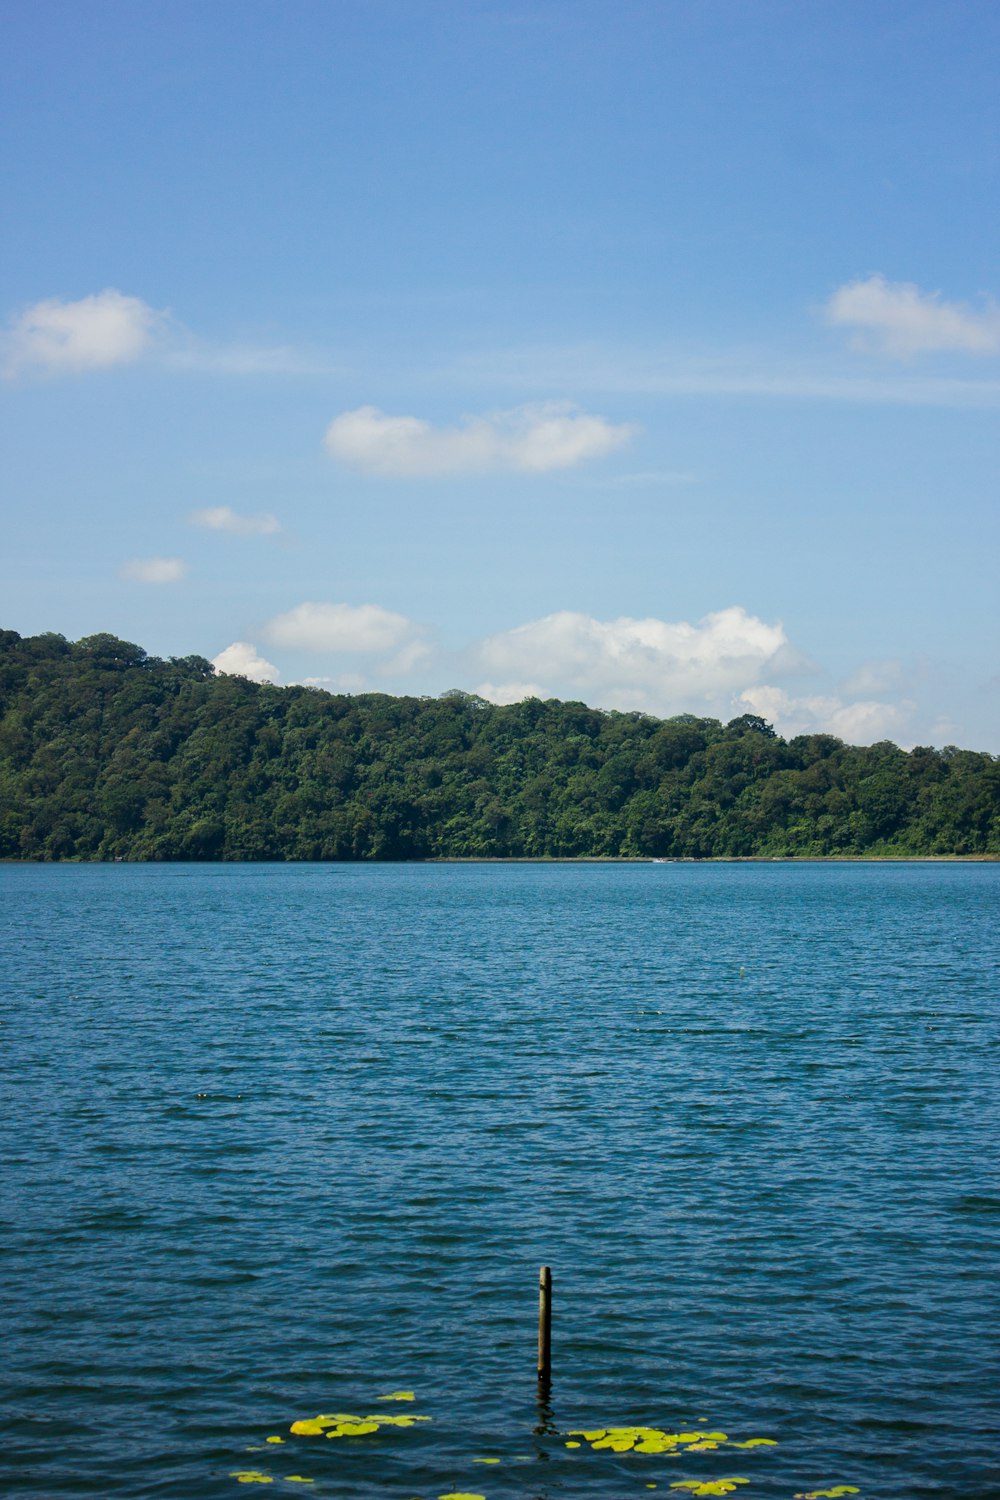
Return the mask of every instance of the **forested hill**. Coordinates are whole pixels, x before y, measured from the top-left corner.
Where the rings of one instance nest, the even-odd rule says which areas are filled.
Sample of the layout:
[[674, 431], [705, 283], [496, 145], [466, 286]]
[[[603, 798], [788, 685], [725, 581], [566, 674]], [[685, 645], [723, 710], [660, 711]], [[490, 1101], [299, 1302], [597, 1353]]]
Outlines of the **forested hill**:
[[332, 695], [314, 688], [261, 685], [218, 674], [201, 656], [161, 660], [107, 634], [71, 643], [54, 633], [30, 638], [0, 631], [0, 857], [36, 859], [398, 859], [436, 857], [1000, 854], [1000, 760], [989, 754], [919, 747], [907, 753], [888, 742], [855, 748], [825, 734], [782, 740], [762, 720], [746, 715], [726, 725], [686, 714], [663, 721], [638, 713], [601, 712], [574, 702], [528, 700], [502, 708], [461, 692], [434, 698]]

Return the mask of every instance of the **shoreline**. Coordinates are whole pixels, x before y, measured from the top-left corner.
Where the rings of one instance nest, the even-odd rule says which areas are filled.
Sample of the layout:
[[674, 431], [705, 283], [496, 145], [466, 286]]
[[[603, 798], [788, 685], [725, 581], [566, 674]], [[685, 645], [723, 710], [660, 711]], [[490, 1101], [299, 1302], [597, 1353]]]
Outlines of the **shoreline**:
[[730, 863], [788, 864], [819, 863], [1000, 863], [1000, 854], [985, 853], [962, 855], [830, 855], [672, 856], [444, 856], [412, 861], [357, 861], [357, 863], [494, 864], [679, 864], [692, 865]]
[[407, 859], [301, 859], [241, 860], [211, 859], [207, 860], [103, 859], [21, 859], [0, 857], [0, 866], [111, 865], [146, 865], [167, 868], [173, 865], [288, 865], [305, 866], [310, 865], [369, 866], [502, 864], [517, 865], [645, 865], [656, 864], [699, 865], [728, 864], [883, 864], [1000, 863], [1000, 853], [970, 854], [795, 855], [703, 856], [439, 856]]

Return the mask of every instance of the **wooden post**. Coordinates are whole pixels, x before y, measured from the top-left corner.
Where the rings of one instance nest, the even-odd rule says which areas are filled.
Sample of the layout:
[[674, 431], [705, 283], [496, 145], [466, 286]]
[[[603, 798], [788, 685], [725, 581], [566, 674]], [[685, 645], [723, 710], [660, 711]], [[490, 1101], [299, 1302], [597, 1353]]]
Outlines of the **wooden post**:
[[552, 1274], [549, 1266], [541, 1266], [539, 1276], [539, 1321], [538, 1344], [538, 1377], [540, 1381], [549, 1381], [551, 1374], [551, 1326], [552, 1304]]

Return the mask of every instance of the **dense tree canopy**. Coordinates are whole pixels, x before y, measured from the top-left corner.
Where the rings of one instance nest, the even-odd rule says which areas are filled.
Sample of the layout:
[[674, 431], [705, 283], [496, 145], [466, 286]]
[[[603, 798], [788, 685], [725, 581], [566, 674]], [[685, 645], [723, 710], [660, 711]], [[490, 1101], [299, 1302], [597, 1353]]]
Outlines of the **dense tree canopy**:
[[765, 721], [747, 714], [726, 725], [687, 714], [663, 721], [640, 713], [603, 712], [578, 703], [531, 699], [503, 708], [458, 691], [435, 698], [335, 695], [304, 686], [280, 687], [217, 674], [201, 656], [155, 659], [135, 645], [103, 633], [72, 643], [55, 633], [28, 638], [0, 630], [0, 857], [11, 859], [286, 860], [457, 857], [652, 857], [1000, 854], [1000, 760], [986, 753], [922, 747], [905, 752], [890, 742], [855, 748], [825, 734], [782, 740]]

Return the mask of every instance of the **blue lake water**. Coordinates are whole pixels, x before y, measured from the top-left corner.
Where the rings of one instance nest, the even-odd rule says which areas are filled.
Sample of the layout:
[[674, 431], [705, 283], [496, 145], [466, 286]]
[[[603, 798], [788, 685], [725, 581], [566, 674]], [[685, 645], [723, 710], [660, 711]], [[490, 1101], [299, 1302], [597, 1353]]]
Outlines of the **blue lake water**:
[[[850, 1484], [867, 1500], [1000, 1496], [1000, 1088], [997, 1071], [1000, 865], [750, 865], [579, 866], [0, 866], [2, 1257], [3, 1494], [43, 1497], [283, 1495], [433, 1497], [454, 1492], [544, 1500], [693, 1494], [670, 1485], [739, 1476], [746, 1500]], [[567, 1431], [630, 1425], [773, 1439], [777, 1446], [651, 1454], [565, 1447]], [[297, 1417], [384, 1412], [433, 1420], [335, 1440], [288, 1434]], [[552, 1392], [540, 1403], [534, 1374], [538, 1264], [546, 1262], [556, 1278]], [[258, 1492], [232, 1476], [250, 1470], [273, 1482]], [[378, 1402], [403, 1389], [414, 1402]]]

